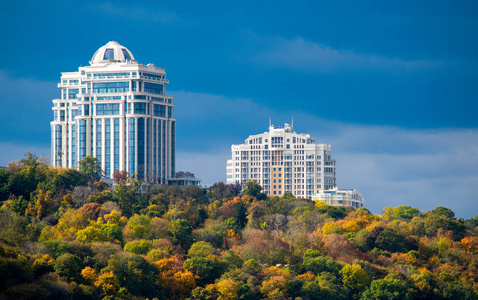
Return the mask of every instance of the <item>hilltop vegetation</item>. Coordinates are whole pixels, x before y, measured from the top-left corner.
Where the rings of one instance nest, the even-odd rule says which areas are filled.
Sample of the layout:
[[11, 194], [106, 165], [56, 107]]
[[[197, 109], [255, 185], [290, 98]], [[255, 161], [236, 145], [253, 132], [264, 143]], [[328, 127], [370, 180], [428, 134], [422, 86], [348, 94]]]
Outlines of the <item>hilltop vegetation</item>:
[[0, 172], [0, 299], [292, 299], [478, 299], [478, 216], [468, 220], [456, 219], [453, 211], [442, 206], [425, 213], [408, 206], [386, 207], [381, 215], [372, 214], [366, 209], [336, 207], [293, 197], [289, 192], [282, 197], [267, 197], [256, 183], [250, 182], [242, 193], [239, 186], [216, 183], [206, 191], [198, 187], [159, 186], [150, 188], [146, 193], [137, 193], [140, 181], [122, 174], [117, 175], [118, 186], [112, 192], [107, 185], [98, 181], [102, 173], [91, 156], [80, 163], [80, 170], [51, 168], [31, 154]]

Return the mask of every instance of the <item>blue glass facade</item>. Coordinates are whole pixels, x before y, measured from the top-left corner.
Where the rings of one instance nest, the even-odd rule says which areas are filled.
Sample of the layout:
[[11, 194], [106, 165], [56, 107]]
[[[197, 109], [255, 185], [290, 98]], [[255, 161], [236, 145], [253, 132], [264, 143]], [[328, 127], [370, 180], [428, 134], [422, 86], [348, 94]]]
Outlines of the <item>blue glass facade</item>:
[[134, 113], [137, 114], [146, 114], [146, 103], [134, 103]]
[[144, 82], [144, 92], [155, 94], [163, 95], [163, 85], [161, 84], [157, 84], [148, 82]]
[[[153, 141], [152, 139], [153, 147], [153, 170], [157, 170], [157, 165], [158, 147], [157, 128], [157, 120], [155, 119], [153, 119], [153, 127], [152, 131]], [[155, 176], [157, 175], [156, 173]]]
[[114, 103], [116, 104], [96, 104], [96, 115], [119, 115], [120, 113], [120, 104], [118, 103]]
[[111, 171], [111, 120], [109, 119], [105, 119], [105, 125], [104, 123], [105, 131], [105, 175], [106, 177], [110, 177]]
[[150, 119], [148, 119], [150, 118], [146, 119], [146, 169], [145, 167], [146, 176], [150, 176]]
[[102, 119], [97, 119], [96, 122], [96, 155], [101, 165], [102, 159]]
[[135, 145], [136, 147], [135, 140], [135, 119], [133, 118], [129, 118], [128, 121], [128, 170], [130, 174], [136, 173], [135, 172], [135, 157], [136, 159], [135, 150]]
[[165, 117], [165, 106], [163, 105], [154, 104], [153, 108], [153, 112], [154, 116], [163, 117]]
[[68, 166], [70, 167], [76, 167], [76, 138], [77, 140], [76, 133], [76, 126], [74, 125], [72, 126], [71, 127], [71, 140], [72, 138], [71, 145], [71, 165]]
[[138, 118], [137, 121], [137, 170], [138, 174], [141, 179], [144, 177], [145, 165], [145, 122], [144, 118]]
[[68, 99], [76, 99], [77, 94], [79, 93], [79, 89], [69, 89], [68, 92]]
[[160, 121], [161, 123], [162, 128], [162, 132], [161, 145], [162, 143], [161, 152], [162, 156], [161, 163], [161, 172], [162, 178], [166, 178], [166, 135], [166, 122], [164, 121]]
[[97, 83], [93, 83], [93, 93], [116, 93], [129, 92], [129, 82], [101, 82]]
[[118, 171], [119, 170], [120, 152], [119, 154], [120, 144], [120, 123], [118, 118], [115, 118], [114, 121], [114, 171]]
[[171, 122], [171, 174], [171, 178], [174, 177], [175, 171], [175, 122], [173, 122], [175, 121]]
[[79, 119], [79, 160], [83, 160], [86, 155], [86, 150], [87, 142], [86, 138], [87, 134], [86, 121], [85, 119], [81, 119], [80, 121]]
[[62, 143], [62, 125], [56, 125], [55, 130], [55, 141], [56, 153], [54, 153], [55, 157], [54, 159], [55, 159], [57, 163], [61, 163], [61, 159], [63, 154]]

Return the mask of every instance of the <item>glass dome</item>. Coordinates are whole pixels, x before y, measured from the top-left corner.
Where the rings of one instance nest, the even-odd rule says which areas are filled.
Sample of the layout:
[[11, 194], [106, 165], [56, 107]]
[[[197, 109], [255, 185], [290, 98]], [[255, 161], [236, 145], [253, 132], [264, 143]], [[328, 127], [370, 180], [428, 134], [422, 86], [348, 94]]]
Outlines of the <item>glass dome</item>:
[[118, 62], [135, 61], [133, 54], [125, 47], [114, 41], [110, 41], [105, 45], [99, 48], [92, 57], [91, 64], [99, 63], [114, 62]]

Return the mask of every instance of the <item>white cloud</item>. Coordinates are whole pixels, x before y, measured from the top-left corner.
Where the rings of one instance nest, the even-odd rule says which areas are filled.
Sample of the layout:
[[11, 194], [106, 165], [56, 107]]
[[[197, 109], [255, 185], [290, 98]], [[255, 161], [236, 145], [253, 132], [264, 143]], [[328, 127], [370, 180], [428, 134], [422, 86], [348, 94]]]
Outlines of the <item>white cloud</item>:
[[156, 9], [148, 8], [136, 5], [127, 7], [114, 4], [107, 2], [105, 3], [94, 4], [90, 6], [94, 10], [98, 10], [106, 14], [113, 16], [117, 16], [123, 18], [131, 19], [155, 21], [164, 22], [171, 21], [177, 18], [175, 14], [162, 11]]
[[363, 71], [367, 70], [382, 71], [412, 71], [441, 64], [440, 62], [435, 62], [423, 60], [404, 60], [400, 58], [390, 58], [377, 55], [361, 53], [357, 53], [351, 50], [335, 49], [328, 46], [308, 41], [299, 36], [291, 40], [280, 37], [270, 38], [264, 38], [261, 42], [267, 44], [266, 50], [260, 53], [255, 56], [255, 61], [262, 64], [295, 70], [316, 73], [326, 73], [338, 71]]

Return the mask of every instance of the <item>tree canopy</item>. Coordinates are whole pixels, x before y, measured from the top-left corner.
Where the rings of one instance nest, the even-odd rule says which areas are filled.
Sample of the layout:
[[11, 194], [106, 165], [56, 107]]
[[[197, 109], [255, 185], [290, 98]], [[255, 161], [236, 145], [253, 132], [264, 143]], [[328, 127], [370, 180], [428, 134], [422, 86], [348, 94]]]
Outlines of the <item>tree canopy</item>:
[[256, 182], [248, 181], [242, 193], [239, 186], [217, 182], [206, 191], [198, 187], [155, 186], [142, 193], [138, 190], [139, 182], [126, 174], [118, 174], [114, 191], [98, 180], [102, 173], [96, 159], [86, 158], [80, 170], [52, 168], [30, 152], [21, 161], [9, 163], [9, 169], [0, 169], [0, 299], [363, 299], [478, 299], [478, 215], [468, 220], [457, 219], [453, 211], [441, 206], [425, 213], [411, 206], [386, 207], [380, 216], [367, 210], [332, 206], [297, 197], [288, 192], [281, 197], [267, 197]]

